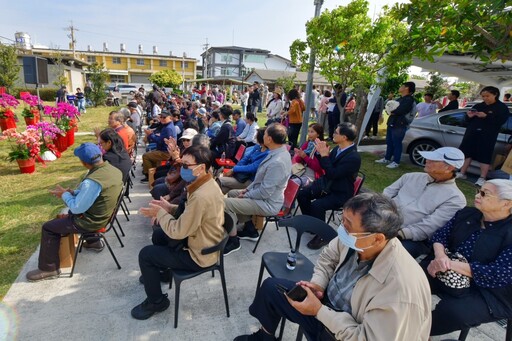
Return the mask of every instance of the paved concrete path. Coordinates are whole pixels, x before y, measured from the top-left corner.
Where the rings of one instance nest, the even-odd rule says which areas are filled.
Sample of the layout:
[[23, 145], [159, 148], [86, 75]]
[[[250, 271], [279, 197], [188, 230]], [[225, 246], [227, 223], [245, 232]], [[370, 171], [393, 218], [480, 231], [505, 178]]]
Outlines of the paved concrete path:
[[[127, 203], [131, 213], [129, 223], [121, 213], [118, 217], [126, 233], [123, 239], [125, 247], [121, 248], [113, 233], [108, 233], [107, 237], [123, 269], [118, 270], [107, 249], [100, 253], [85, 250], [79, 255], [73, 279], [66, 276], [70, 269], [64, 269], [60, 279], [31, 283], [26, 281], [25, 274], [37, 266], [38, 250], [34, 253], [21, 271], [17, 279], [0, 305], [0, 340], [231, 340], [238, 335], [257, 330], [259, 324], [247, 311], [254, 296], [261, 256], [264, 252], [277, 250], [288, 251], [288, 245], [284, 229], [277, 231], [273, 224], [269, 224], [256, 254], [252, 254], [253, 242], [241, 241], [243, 249], [226, 257], [226, 274], [231, 317], [226, 317], [219, 275], [213, 279], [209, 273], [183, 283], [180, 302], [179, 325], [177, 329], [173, 329], [174, 309], [174, 291], [163, 285], [163, 291], [168, 293], [172, 304], [167, 311], [160, 313], [145, 321], [134, 320], [130, 314], [130, 310], [145, 299], [143, 287], [138, 281], [140, 274], [137, 257], [140, 249], [150, 243], [151, 229], [149, 220], [137, 214], [138, 208], [146, 204], [150, 199], [147, 185], [140, 184], [141, 173], [139, 165], [131, 194], [132, 203]], [[471, 330], [469, 340], [504, 340], [504, 330], [495, 323]], [[295, 340], [296, 326], [287, 322], [284, 340]], [[301, 251], [314, 261], [319, 254], [304, 247], [309, 237], [305, 236]]]

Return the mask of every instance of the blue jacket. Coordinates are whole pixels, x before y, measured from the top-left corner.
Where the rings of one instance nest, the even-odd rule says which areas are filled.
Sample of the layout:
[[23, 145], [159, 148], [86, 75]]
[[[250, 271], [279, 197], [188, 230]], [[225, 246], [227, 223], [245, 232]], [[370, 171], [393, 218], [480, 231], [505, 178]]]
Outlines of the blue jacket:
[[243, 132], [246, 125], [246, 123], [243, 118], [240, 117], [236, 122], [236, 127], [235, 136], [238, 137]]
[[264, 160], [267, 155], [269, 151], [268, 149], [262, 152], [260, 147], [262, 146], [256, 145], [247, 152], [242, 159], [238, 162], [236, 166], [233, 167], [233, 172], [238, 173], [251, 173], [251, 180], [253, 180], [260, 163]]
[[163, 151], [167, 151], [167, 146], [165, 143], [164, 139], [168, 139], [172, 136], [175, 140], [177, 137], [175, 129], [173, 122], [171, 122], [167, 124], [162, 126], [161, 130], [159, 135], [153, 133], [153, 134], [149, 135], [148, 140], [150, 142], [154, 142], [157, 146], [157, 150]]

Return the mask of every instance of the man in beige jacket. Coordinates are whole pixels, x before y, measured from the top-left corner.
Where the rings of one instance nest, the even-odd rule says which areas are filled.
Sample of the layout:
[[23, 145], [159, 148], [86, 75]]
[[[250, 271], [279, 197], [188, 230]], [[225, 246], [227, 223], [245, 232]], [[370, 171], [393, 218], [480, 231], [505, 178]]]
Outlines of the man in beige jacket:
[[219, 252], [206, 255], [201, 254], [202, 249], [216, 245], [222, 240], [225, 234], [224, 227], [224, 206], [223, 195], [216, 183], [208, 172], [211, 165], [211, 152], [207, 147], [198, 145], [187, 148], [183, 154], [180, 174], [183, 179], [190, 184], [187, 188], [187, 204], [183, 212], [176, 220], [171, 213], [176, 206], [168, 203], [163, 200], [153, 200], [148, 208], [141, 208], [140, 213], [160, 225], [161, 229], [165, 234], [165, 238], [159, 237], [156, 243], [154, 233], [153, 238], [154, 245], [145, 246], [139, 253], [139, 264], [141, 271], [141, 277], [147, 296], [146, 300], [131, 310], [131, 314], [136, 319], [142, 320], [151, 317], [154, 313], [166, 310], [170, 304], [167, 294], [163, 295], [161, 290], [160, 277], [161, 270], [172, 269], [197, 270], [214, 265], [218, 260]]
[[262, 328], [254, 334], [236, 337], [235, 341], [250, 340], [275, 340], [274, 333], [282, 317], [300, 325], [309, 340], [324, 340], [327, 332], [339, 340], [413, 340], [417, 341], [428, 340], [431, 324], [431, 296], [427, 279], [419, 266], [395, 237], [401, 227], [402, 219], [394, 203], [383, 195], [374, 193], [365, 193], [350, 199], [344, 206], [343, 221], [338, 230], [339, 238], [335, 238], [321, 253], [310, 282], [302, 281], [298, 283], [308, 294], [303, 301], [294, 301], [279, 291], [279, 287], [289, 290], [296, 284], [288, 280], [273, 278], [266, 279], [258, 291], [248, 311], [261, 322]]

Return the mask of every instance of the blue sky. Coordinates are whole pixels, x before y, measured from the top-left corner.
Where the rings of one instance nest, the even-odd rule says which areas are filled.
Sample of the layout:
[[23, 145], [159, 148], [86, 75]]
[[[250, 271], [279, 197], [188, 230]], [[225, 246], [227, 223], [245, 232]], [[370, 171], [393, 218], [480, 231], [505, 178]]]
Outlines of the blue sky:
[[[14, 40], [14, 34], [18, 31], [29, 33], [33, 43], [54, 47], [68, 49], [69, 39], [64, 28], [70, 25], [71, 19], [76, 29], [77, 49], [85, 51], [90, 44], [94, 50], [101, 50], [103, 42], [107, 42], [111, 51], [119, 51], [120, 43], [126, 43], [127, 52], [137, 53], [138, 44], [143, 44], [144, 52], [150, 54], [154, 45], [158, 46], [159, 54], [170, 54], [181, 56], [184, 51], [190, 57], [199, 59], [207, 37], [209, 45], [218, 46], [233, 45], [266, 49], [289, 59], [288, 48], [294, 39], [306, 37], [304, 23], [314, 15], [314, 7], [313, 0], [240, 0], [236, 1], [226, 0], [209, 1], [205, 0], [181, 1], [172, 0], [122, 1], [112, 0], [108, 1], [88, 0], [70, 2], [54, 1], [0, 0], [2, 11], [2, 18], [0, 22], [0, 41], [7, 42], [5, 38]], [[396, 3], [396, 0], [370, 0], [370, 15], [381, 10], [383, 5]], [[348, 3], [348, 1], [325, 0], [322, 9], [331, 9]]]

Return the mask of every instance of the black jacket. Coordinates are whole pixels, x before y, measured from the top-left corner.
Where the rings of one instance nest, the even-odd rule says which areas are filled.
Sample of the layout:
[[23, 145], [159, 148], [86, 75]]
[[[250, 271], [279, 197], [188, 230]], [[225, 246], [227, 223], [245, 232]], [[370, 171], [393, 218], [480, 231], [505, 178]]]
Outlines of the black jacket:
[[414, 101], [414, 97], [410, 95], [406, 96], [400, 97], [397, 101], [399, 105], [392, 113], [389, 117], [387, 122], [387, 126], [397, 127], [402, 126], [407, 126], [408, 124], [407, 120], [405, 115], [412, 111]]

